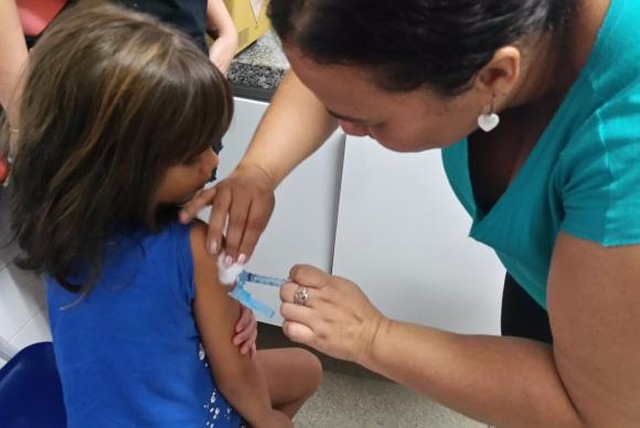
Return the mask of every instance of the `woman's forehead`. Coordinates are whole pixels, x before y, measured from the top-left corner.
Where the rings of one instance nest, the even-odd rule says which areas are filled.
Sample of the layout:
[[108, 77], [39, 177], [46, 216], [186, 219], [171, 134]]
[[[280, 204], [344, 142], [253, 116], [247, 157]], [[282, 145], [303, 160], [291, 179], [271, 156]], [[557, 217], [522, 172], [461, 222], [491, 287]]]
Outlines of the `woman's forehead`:
[[364, 121], [371, 120], [373, 116], [404, 107], [413, 108], [435, 108], [443, 102], [435, 93], [422, 88], [406, 92], [392, 92], [384, 90], [374, 83], [373, 72], [364, 68], [353, 65], [329, 64], [320, 64], [295, 50], [286, 50], [291, 67], [303, 84], [309, 88], [325, 105], [334, 116], [354, 119]]

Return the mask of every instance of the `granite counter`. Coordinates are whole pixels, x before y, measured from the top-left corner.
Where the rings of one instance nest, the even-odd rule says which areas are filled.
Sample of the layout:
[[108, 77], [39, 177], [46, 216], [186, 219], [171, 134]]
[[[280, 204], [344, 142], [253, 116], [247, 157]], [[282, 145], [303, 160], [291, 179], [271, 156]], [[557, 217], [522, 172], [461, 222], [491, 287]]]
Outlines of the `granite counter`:
[[285, 72], [289, 68], [289, 64], [281, 48], [280, 42], [275, 33], [271, 30], [235, 57], [228, 72], [228, 78], [234, 91], [234, 95], [247, 98], [263, 100], [269, 100], [274, 91], [280, 83]]

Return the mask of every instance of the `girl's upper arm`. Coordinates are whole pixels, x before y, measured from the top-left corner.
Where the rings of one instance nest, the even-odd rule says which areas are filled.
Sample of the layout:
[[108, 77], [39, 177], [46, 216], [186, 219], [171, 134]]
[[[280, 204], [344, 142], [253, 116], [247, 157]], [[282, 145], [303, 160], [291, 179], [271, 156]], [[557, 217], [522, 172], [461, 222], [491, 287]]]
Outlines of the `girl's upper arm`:
[[588, 426], [640, 427], [640, 245], [608, 247], [561, 233], [556, 241], [549, 274], [547, 297], [550, 320], [554, 339], [554, 356], [559, 375], [577, 411]]
[[212, 368], [230, 367], [236, 364], [241, 355], [232, 343], [235, 325], [239, 317], [240, 311], [240, 304], [227, 295], [231, 288], [220, 283], [218, 279], [216, 260], [205, 251], [206, 226], [198, 222], [192, 226], [190, 236], [194, 268], [195, 296], [193, 305], [196, 322], [203, 345], [209, 358], [215, 360], [216, 364], [211, 364]]
[[194, 267], [195, 295], [193, 306], [197, 326], [216, 383], [226, 397], [247, 420], [253, 413], [257, 414], [271, 410], [266, 381], [257, 362], [248, 355], [242, 355], [237, 346], [233, 345], [232, 340], [235, 333], [235, 327], [240, 315], [240, 304], [229, 296], [230, 287], [219, 283], [216, 259], [206, 251], [207, 226], [203, 223], [197, 222], [191, 229], [191, 245]]

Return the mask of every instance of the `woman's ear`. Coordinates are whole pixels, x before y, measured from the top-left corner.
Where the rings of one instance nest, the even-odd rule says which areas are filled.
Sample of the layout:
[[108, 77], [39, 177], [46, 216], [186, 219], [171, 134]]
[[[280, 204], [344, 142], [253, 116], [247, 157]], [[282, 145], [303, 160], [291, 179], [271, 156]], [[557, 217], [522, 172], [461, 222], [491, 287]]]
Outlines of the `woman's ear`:
[[474, 88], [482, 93], [497, 94], [506, 94], [511, 93], [518, 81], [520, 76], [522, 55], [519, 49], [513, 46], [506, 46], [497, 50], [490, 62], [481, 69], [476, 75], [474, 82]]

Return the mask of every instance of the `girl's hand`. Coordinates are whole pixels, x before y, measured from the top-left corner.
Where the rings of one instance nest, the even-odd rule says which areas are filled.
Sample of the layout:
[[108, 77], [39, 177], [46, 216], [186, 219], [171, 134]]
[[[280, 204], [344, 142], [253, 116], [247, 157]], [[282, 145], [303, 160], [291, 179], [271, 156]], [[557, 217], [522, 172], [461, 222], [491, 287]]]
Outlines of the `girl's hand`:
[[[291, 282], [285, 284], [281, 287], [280, 296], [282, 303], [280, 311], [285, 320], [283, 327], [285, 334], [293, 341], [304, 344], [332, 357], [355, 362], [359, 362], [370, 350], [380, 327], [386, 320], [359, 288], [356, 284], [343, 278], [332, 276], [312, 266], [298, 265], [290, 271]], [[305, 305], [294, 303], [294, 293], [307, 287], [308, 297]]]
[[264, 421], [260, 425], [256, 425], [255, 428], [293, 428], [294, 425], [291, 419], [284, 413], [280, 411], [274, 409]]
[[233, 339], [233, 344], [239, 347], [242, 355], [245, 355], [250, 352], [252, 357], [256, 353], [257, 325], [257, 321], [252, 311], [244, 306], [241, 306], [241, 313], [235, 328], [236, 333]]
[[265, 228], [272, 213], [275, 201], [273, 179], [260, 167], [253, 164], [246, 164], [240, 163], [234, 172], [211, 189], [204, 190], [197, 195], [181, 210], [180, 219], [183, 223], [189, 223], [201, 209], [208, 205], [213, 205], [209, 221], [208, 238], [208, 251], [212, 254], [217, 254], [221, 250], [222, 234], [227, 223], [227, 232], [225, 242], [225, 251], [232, 260], [243, 262], [249, 261], [259, 237]]

